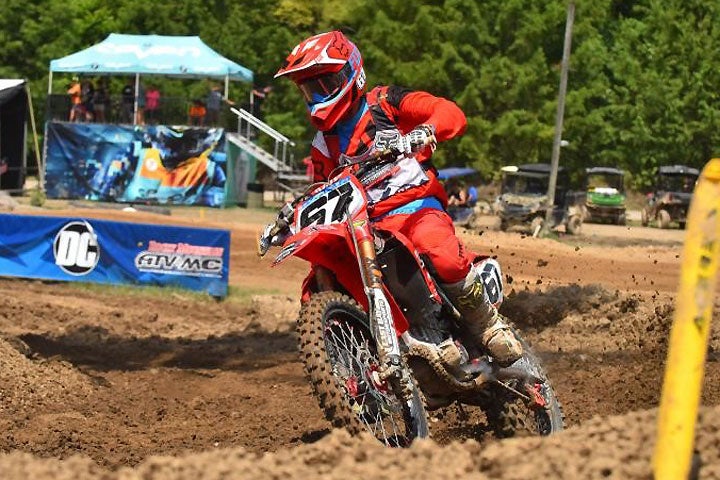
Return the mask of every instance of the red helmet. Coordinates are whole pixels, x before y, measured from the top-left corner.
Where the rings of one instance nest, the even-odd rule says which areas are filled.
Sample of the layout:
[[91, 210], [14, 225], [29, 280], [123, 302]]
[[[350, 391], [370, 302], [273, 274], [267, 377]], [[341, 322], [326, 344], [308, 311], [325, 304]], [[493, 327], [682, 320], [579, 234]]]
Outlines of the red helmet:
[[285, 65], [276, 73], [275, 78], [287, 75], [297, 84], [306, 101], [312, 123], [321, 131], [328, 131], [346, 114], [365, 91], [365, 78], [361, 54], [356, 46], [340, 31], [333, 31], [313, 36], [298, 44], [287, 57]]

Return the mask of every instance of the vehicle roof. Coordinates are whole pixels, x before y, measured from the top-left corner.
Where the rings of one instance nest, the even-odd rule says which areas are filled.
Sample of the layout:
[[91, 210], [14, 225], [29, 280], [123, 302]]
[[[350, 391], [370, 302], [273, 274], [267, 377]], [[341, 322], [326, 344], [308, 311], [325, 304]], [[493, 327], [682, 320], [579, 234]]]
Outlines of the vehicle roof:
[[586, 173], [589, 174], [600, 173], [604, 173], [620, 175], [624, 175], [624, 170], [612, 167], [590, 167], [586, 169]]
[[700, 174], [699, 170], [685, 165], [667, 165], [665, 166], [660, 166], [659, 173], [664, 174], [685, 174], [699, 176]]
[[[502, 170], [508, 172], [513, 172], [510, 170], [505, 170], [509, 167], [511, 168], [514, 167], [517, 169], [517, 173], [531, 173], [549, 175], [551, 171], [551, 165], [546, 163], [535, 163], [531, 164], [523, 164], [514, 166], [507, 166], [502, 168]], [[562, 166], [558, 166], [558, 173], [563, 172], [566, 169]]]

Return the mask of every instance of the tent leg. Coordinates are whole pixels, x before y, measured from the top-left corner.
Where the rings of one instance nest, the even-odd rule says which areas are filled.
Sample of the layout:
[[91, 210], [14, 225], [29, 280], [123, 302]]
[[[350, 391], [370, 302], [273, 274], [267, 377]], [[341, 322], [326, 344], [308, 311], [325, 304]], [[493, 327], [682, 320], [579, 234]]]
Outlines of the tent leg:
[[44, 179], [45, 175], [43, 162], [41, 162], [39, 151], [39, 146], [34, 113], [31, 95], [28, 83], [25, 85], [27, 94], [31, 124], [33, 133], [33, 137], [35, 149], [35, 156], [38, 168], [38, 172], [39, 190], [44, 191], [45, 187]]
[[134, 102], [133, 121], [133, 125], [137, 125], [138, 100], [139, 84], [139, 75], [137, 72], [135, 75], [135, 97]]
[[52, 86], [53, 72], [51, 71], [49, 72], [48, 91], [48, 95], [51, 95], [52, 93]]

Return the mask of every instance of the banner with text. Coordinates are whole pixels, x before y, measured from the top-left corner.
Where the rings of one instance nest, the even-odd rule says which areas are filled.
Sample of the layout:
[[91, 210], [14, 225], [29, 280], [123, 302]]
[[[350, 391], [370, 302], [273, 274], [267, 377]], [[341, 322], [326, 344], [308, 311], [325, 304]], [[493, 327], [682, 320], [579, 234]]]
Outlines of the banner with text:
[[173, 286], [206, 292], [213, 296], [225, 297], [227, 293], [229, 266], [230, 232], [226, 230], [118, 222], [91, 219], [2, 214], [0, 218], [0, 275], [45, 279], [117, 284], [133, 284]]
[[223, 206], [225, 202], [226, 180], [225, 130], [218, 128], [175, 127], [160, 125], [138, 126], [47, 122], [45, 188], [49, 198], [67, 198], [123, 202]]

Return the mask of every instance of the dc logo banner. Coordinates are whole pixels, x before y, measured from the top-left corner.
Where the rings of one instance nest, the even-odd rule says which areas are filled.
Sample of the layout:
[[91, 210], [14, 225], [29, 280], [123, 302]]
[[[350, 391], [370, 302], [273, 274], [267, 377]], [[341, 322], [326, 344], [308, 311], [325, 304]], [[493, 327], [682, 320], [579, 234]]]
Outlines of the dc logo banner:
[[53, 252], [55, 259], [55, 264], [60, 267], [63, 271], [71, 275], [79, 276], [88, 274], [95, 268], [99, 260], [100, 254], [100, 249], [98, 244], [97, 237], [92, 227], [88, 222], [80, 221], [74, 221], [65, 225], [57, 234], [54, 240], [53, 247]]

